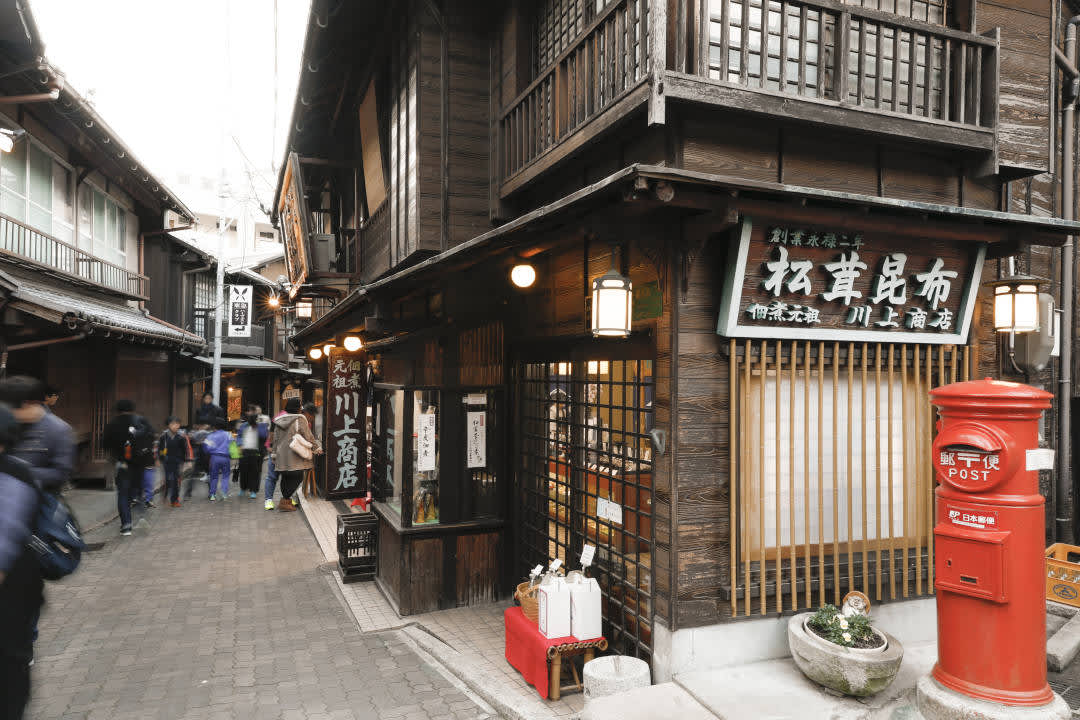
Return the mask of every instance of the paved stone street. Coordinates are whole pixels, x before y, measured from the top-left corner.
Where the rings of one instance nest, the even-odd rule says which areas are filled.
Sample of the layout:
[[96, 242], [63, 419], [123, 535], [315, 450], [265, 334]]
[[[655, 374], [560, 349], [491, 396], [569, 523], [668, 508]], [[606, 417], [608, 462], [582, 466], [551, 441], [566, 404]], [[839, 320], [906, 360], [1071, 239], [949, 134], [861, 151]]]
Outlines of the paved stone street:
[[30, 718], [41, 720], [60, 718], [235, 718], [282, 719], [485, 718], [491, 714], [453, 684], [398, 631], [362, 633], [341, 600], [303, 516], [263, 511], [262, 500], [231, 499], [224, 503], [209, 503], [203, 496], [178, 509], [166, 508], [149, 511], [150, 527], [137, 528], [133, 537], [121, 538], [114, 522], [89, 539], [106, 539], [105, 547], [86, 555], [81, 570], [66, 581], [49, 584], [38, 644]]

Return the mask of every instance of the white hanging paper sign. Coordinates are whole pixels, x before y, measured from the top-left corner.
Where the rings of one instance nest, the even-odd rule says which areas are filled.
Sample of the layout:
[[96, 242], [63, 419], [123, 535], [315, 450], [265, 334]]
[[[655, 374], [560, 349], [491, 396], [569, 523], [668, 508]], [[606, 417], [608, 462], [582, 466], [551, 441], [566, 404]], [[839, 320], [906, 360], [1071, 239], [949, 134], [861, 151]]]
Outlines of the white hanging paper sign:
[[466, 428], [467, 438], [467, 469], [487, 467], [486, 452], [486, 411], [467, 412], [467, 424]]
[[555, 558], [550, 564], [549, 569], [552, 572], [556, 572], [560, 566], [561, 567], [562, 563], [561, 559]]
[[463, 399], [463, 404], [468, 405], [474, 405], [487, 406], [487, 395], [484, 393], [468, 393]]
[[585, 544], [582, 550], [580, 561], [581, 568], [585, 568], [591, 566], [595, 555], [596, 546]]
[[1026, 471], [1052, 470], [1054, 466], [1055, 452], [1052, 448], [1038, 448], [1036, 449], [1028, 449], [1026, 452]]
[[530, 577], [536, 577], [543, 573], [543, 566], [539, 564], [530, 572]]
[[436, 417], [435, 413], [422, 413], [417, 417], [416, 426], [418, 449], [417, 472], [430, 472], [435, 470], [435, 457]]
[[622, 506], [617, 503], [611, 501], [603, 498], [597, 498], [597, 517], [609, 520], [614, 524], [622, 525]]

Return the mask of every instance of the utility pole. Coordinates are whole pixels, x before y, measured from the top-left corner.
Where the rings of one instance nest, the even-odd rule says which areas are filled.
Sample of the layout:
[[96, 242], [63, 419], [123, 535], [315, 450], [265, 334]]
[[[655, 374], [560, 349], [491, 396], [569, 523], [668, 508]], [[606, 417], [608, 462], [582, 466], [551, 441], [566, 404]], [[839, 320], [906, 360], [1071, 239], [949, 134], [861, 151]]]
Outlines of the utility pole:
[[221, 374], [221, 346], [223, 334], [223, 315], [226, 303], [224, 295], [225, 257], [225, 235], [228, 222], [226, 215], [227, 185], [224, 170], [222, 170], [219, 192], [218, 244], [217, 259], [214, 345], [213, 352], [212, 389], [214, 401], [219, 407], [223, 407], [220, 396]]

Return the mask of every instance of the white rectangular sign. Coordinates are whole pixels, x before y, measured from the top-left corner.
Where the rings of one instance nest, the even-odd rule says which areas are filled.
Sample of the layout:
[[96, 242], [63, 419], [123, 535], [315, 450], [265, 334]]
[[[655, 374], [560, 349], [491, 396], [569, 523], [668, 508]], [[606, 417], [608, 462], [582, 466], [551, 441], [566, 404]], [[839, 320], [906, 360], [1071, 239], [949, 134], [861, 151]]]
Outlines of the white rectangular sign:
[[436, 414], [432, 412], [418, 415], [415, 422], [416, 428], [418, 453], [417, 462], [417, 472], [430, 472], [435, 470], [436, 464]]
[[622, 525], [622, 508], [619, 504], [603, 498], [597, 498], [597, 517], [606, 519], [615, 524]]
[[466, 451], [467, 459], [467, 468], [486, 468], [487, 464], [486, 455], [486, 411], [481, 411], [467, 413], [467, 447]]
[[582, 568], [589, 567], [592, 563], [595, 555], [596, 547], [595, 545], [585, 544], [582, 550], [580, 558], [580, 564]]
[[228, 337], [251, 337], [253, 286], [249, 285], [230, 285], [228, 295]]
[[1055, 450], [1048, 448], [1039, 448], [1035, 449], [1028, 449], [1026, 452], [1026, 471], [1053, 470], [1055, 457]]

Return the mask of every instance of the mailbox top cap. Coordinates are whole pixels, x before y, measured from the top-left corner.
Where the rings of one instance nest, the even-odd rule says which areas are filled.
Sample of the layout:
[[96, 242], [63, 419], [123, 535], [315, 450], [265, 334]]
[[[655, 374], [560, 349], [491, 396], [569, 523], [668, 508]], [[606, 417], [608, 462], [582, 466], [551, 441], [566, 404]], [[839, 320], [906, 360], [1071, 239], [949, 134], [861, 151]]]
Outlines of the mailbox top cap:
[[951, 401], [979, 399], [993, 403], [995, 401], [1012, 404], [1028, 404], [1038, 408], [1049, 407], [1049, 402], [1054, 398], [1051, 393], [1023, 384], [986, 378], [982, 380], [954, 383], [930, 390], [930, 394], [934, 401]]

